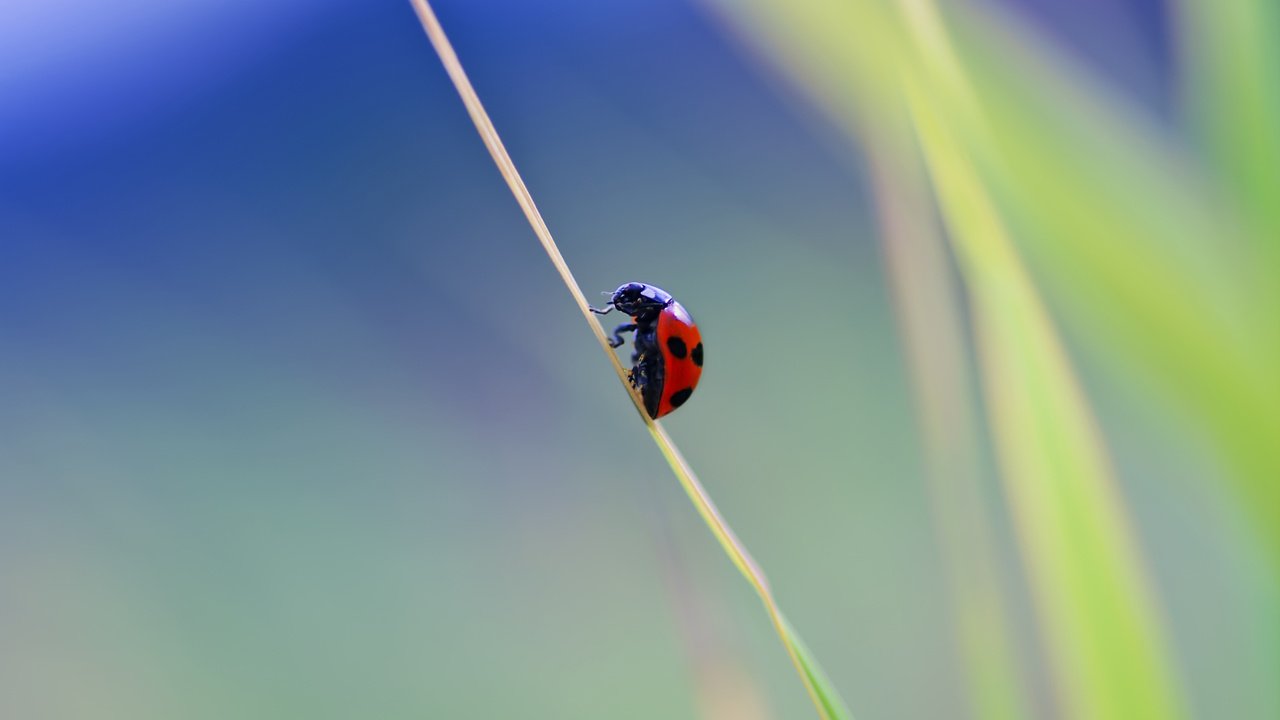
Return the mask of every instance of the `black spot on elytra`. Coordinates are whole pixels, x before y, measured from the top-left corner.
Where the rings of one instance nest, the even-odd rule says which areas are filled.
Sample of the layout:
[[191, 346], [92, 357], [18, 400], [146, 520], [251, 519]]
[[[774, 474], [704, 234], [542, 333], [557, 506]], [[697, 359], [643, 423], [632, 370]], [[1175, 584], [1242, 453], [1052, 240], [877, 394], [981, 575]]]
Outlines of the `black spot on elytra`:
[[686, 388], [671, 394], [670, 403], [673, 408], [677, 408], [683, 405], [689, 398], [693, 392], [693, 388]]
[[702, 367], [703, 363], [703, 344], [700, 342], [692, 349], [691, 358], [694, 364], [699, 367]]
[[687, 345], [681, 338], [672, 336], [667, 340], [667, 347], [671, 354], [677, 359], [681, 359], [685, 358], [688, 352]]

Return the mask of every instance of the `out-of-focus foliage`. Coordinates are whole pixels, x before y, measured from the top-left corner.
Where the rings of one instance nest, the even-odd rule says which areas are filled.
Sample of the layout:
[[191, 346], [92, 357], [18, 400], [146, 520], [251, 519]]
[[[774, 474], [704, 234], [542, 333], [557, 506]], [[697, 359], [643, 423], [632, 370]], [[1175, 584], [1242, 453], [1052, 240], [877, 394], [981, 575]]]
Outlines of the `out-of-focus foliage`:
[[[930, 0], [721, 3], [727, 15], [860, 144], [881, 147], [877, 164], [916, 164], [916, 145], [903, 139], [900, 127], [908, 117], [932, 180], [966, 286], [992, 429], [1050, 654], [1056, 666], [1060, 698], [1069, 715], [1083, 717], [1172, 717], [1182, 714], [1173, 659], [1120, 496], [1114, 485], [1105, 446], [1039, 296], [1046, 291], [1095, 354], [1111, 362], [1118, 374], [1141, 374], [1157, 400], [1176, 407], [1214, 439], [1222, 464], [1219, 478], [1233, 488], [1265, 555], [1280, 563], [1280, 366], [1273, 255], [1274, 202], [1257, 202], [1258, 197], [1280, 197], [1273, 161], [1277, 133], [1262, 130], [1276, 108], [1280, 79], [1251, 23], [1271, 12], [1248, 4], [1190, 35], [1210, 46], [1198, 57], [1223, 88], [1204, 89], [1239, 101], [1195, 107], [1218, 146], [1218, 174], [1204, 169], [1187, 148], [1162, 137], [1155, 124], [1037, 44], [1030, 33], [987, 6], [949, 6], [952, 16], [943, 16]], [[979, 713], [992, 714], [990, 695], [979, 693]], [[1033, 276], [1022, 267], [1022, 254], [1032, 258]], [[1224, 47], [1238, 30], [1242, 47]]]

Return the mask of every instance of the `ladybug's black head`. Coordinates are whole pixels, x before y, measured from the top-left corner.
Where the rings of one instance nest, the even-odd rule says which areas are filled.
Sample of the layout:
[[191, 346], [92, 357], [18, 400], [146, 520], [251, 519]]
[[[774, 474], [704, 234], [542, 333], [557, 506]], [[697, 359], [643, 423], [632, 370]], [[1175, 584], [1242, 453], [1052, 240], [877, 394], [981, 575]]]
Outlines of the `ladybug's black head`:
[[635, 316], [641, 315], [648, 311], [659, 310], [669, 304], [672, 298], [669, 294], [656, 287], [642, 283], [632, 282], [620, 286], [613, 294], [610, 303], [618, 310], [628, 315]]

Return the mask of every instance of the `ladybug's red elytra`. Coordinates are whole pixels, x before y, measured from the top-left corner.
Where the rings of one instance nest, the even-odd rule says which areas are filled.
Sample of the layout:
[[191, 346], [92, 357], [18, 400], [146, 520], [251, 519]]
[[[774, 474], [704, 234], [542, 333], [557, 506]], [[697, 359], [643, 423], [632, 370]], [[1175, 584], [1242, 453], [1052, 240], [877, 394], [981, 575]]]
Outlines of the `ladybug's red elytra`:
[[667, 415], [687, 401], [698, 384], [702, 372], [703, 348], [700, 332], [686, 309], [668, 293], [652, 285], [636, 282], [620, 285], [605, 308], [591, 308], [596, 314], [606, 314], [616, 309], [630, 316], [633, 322], [619, 325], [614, 331], [610, 346], [616, 348], [624, 343], [622, 333], [635, 331], [630, 381], [642, 396], [646, 411], [654, 419]]

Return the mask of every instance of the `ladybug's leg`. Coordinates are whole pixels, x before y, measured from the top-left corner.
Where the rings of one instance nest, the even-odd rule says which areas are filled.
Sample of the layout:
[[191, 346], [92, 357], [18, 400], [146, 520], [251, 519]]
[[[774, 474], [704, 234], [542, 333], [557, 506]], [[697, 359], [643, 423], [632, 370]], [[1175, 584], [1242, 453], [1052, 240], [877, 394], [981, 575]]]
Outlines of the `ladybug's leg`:
[[657, 341], [656, 340], [656, 329], [653, 324], [649, 323], [638, 329], [634, 340], [632, 360], [633, 365], [640, 365], [643, 358], [656, 352]]
[[629, 378], [633, 387], [639, 392], [643, 400], [645, 412], [651, 417], [655, 416], [659, 403], [659, 396], [661, 392], [663, 379], [663, 372], [661, 364], [651, 355], [644, 358], [632, 368]]
[[632, 367], [628, 374], [628, 378], [631, 384], [636, 390], [642, 391], [648, 382], [648, 377], [645, 366], [641, 364]]
[[637, 326], [635, 323], [626, 323], [618, 326], [614, 329], [613, 338], [609, 342], [610, 348], [616, 348], [620, 346], [624, 343], [624, 339], [622, 337], [622, 333], [629, 332], [636, 330]]

